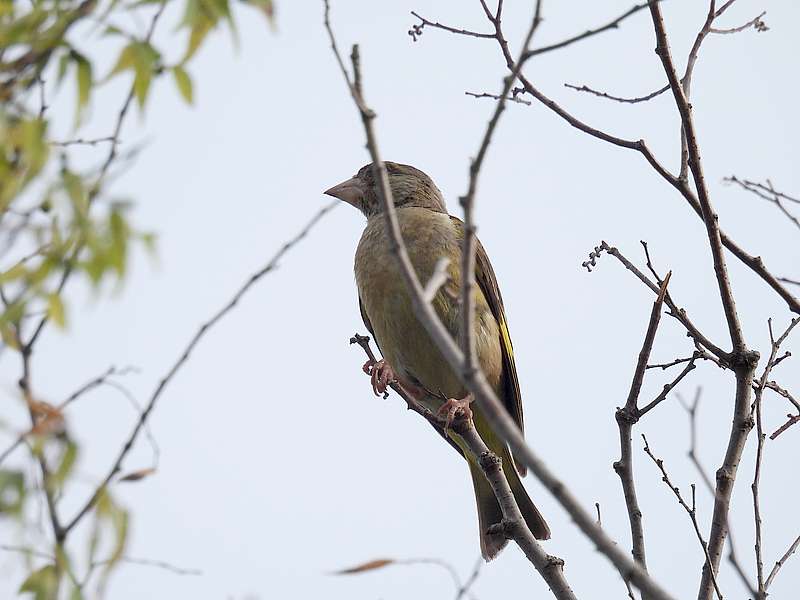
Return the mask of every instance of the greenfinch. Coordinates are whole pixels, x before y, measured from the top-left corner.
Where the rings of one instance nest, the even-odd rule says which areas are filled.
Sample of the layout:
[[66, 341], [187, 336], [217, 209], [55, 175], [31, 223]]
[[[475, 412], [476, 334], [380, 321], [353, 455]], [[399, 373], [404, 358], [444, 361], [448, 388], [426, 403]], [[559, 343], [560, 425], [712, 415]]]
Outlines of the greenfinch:
[[[371, 374], [374, 392], [383, 392], [391, 381], [396, 381], [418, 401], [434, 412], [470, 401], [469, 393], [416, 316], [387, 232], [371, 163], [360, 169], [356, 175], [324, 192], [358, 208], [368, 220], [355, 254], [355, 272], [361, 316], [384, 357], [377, 363], [364, 365]], [[425, 285], [434, 273], [441, 258], [447, 259], [447, 279], [433, 298], [433, 307], [444, 325], [458, 343], [463, 340], [460, 316], [461, 252], [464, 235], [464, 222], [448, 214], [442, 194], [428, 175], [412, 166], [385, 162], [397, 217], [410, 260], [421, 283]], [[519, 427], [523, 430], [523, 411], [513, 352], [500, 291], [490, 262], [482, 244], [476, 243], [475, 344], [478, 363], [491, 386]], [[493, 431], [481, 409], [472, 408], [474, 425], [489, 448], [502, 459], [503, 469], [527, 525], [537, 539], [549, 539], [549, 527], [521, 484], [520, 476], [525, 474], [523, 466], [515, 463], [508, 447]], [[491, 525], [502, 523], [502, 513], [493, 491], [480, 468], [473, 459], [467, 458], [477, 503], [481, 553], [486, 560], [494, 558], [506, 544], [506, 538]], [[470, 457], [456, 434], [439, 430], [463, 456]]]

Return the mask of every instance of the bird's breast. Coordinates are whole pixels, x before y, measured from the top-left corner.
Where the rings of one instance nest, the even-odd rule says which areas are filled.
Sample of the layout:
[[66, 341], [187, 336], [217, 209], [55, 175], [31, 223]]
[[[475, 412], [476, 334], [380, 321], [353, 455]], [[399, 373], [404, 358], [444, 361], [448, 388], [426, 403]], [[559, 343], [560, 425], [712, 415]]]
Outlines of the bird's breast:
[[[448, 397], [461, 397], [463, 387], [444, 359], [415, 315], [409, 294], [385, 229], [384, 218], [379, 215], [369, 219], [357, 249], [355, 263], [355, 275], [360, 297], [383, 356], [402, 378], [422, 385], [431, 392]], [[422, 284], [429, 280], [440, 258], [445, 257], [451, 260], [450, 279], [443, 287], [434, 302], [435, 309], [452, 335], [458, 338], [458, 254], [461, 246], [449, 215], [418, 208], [404, 208], [397, 211], [399, 223], [411, 262]]]

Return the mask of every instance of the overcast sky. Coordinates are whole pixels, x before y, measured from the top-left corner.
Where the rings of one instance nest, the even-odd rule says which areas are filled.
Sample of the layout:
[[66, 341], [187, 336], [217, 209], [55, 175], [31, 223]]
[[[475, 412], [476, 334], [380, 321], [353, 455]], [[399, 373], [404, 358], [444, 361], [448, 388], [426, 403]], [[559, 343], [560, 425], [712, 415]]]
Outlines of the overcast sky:
[[[364, 218], [347, 205], [336, 208], [209, 334], [163, 396], [149, 424], [162, 453], [157, 474], [140, 483], [116, 486], [115, 495], [134, 513], [128, 555], [203, 570], [196, 577], [135, 565], [122, 566], [112, 579], [107, 594], [116, 600], [151, 598], [444, 598], [454, 593], [446, 572], [432, 566], [399, 566], [356, 577], [332, 577], [328, 572], [378, 557], [445, 559], [466, 577], [479, 555], [477, 521], [468, 470], [459, 457], [397, 398], [375, 399], [361, 368], [363, 353], [346, 342], [361, 324], [351, 264]], [[159, 235], [158, 260], [139, 254], [122, 292], [102, 296], [72, 288], [69, 331], [48, 330], [38, 346], [33, 375], [38, 396], [56, 402], [110, 365], [139, 367], [123, 381], [142, 403], [200, 325], [329, 199], [320, 193], [368, 162], [361, 126], [335, 64], [322, 25], [322, 2], [279, 2], [276, 34], [256, 11], [241, 10], [239, 51], [225, 32], [213, 35], [194, 64], [196, 106], [186, 110], [170, 80], [159, 81], [144, 119], [133, 113], [122, 135], [125, 144], [148, 143], [135, 165], [115, 183], [115, 193], [137, 200], [134, 223]], [[603, 238], [643, 266], [640, 240], [647, 240], [658, 270], [673, 269], [671, 292], [710, 339], [729, 347], [703, 225], [683, 201], [635, 152], [610, 146], [573, 129], [543, 106], [511, 104], [504, 115], [483, 171], [477, 199], [478, 234], [489, 252], [504, 296], [523, 394], [528, 441], [586, 505], [601, 504], [604, 529], [627, 549], [630, 542], [620, 482], [610, 466], [620, 453], [613, 409], [624, 403], [653, 298], [619, 263], [605, 256], [591, 275], [580, 264]], [[725, 175], [771, 180], [778, 189], [798, 195], [798, 3], [738, 1], [719, 26], [737, 26], [765, 10], [769, 32], [708, 37], [695, 71], [692, 98], [709, 188], [723, 229], [780, 275], [800, 277], [799, 232], [774, 207], [721, 181]], [[420, 167], [436, 181], [454, 213], [493, 103], [464, 96], [464, 91], [497, 92], [505, 67], [495, 43], [427, 29], [416, 44], [408, 37], [412, 10], [452, 25], [487, 30], [479, 3], [334, 1], [332, 16], [341, 48], [360, 42], [367, 100], [378, 113], [377, 133], [384, 158]], [[631, 139], [644, 138], [670, 170], [678, 168], [678, 117], [668, 93], [646, 104], [621, 105], [565, 89], [562, 83], [584, 84], [619, 95], [642, 95], [664, 85], [649, 17], [645, 10], [614, 31], [529, 62], [526, 73], [541, 89], [591, 125]], [[637, 433], [644, 432], [682, 490], [697, 481], [701, 529], [706, 536], [713, 501], [686, 457], [688, 431], [686, 414], [673, 396], [635, 427], [634, 456], [651, 573], [680, 598], [694, 594], [703, 558], [690, 522], [642, 451]], [[70, 429], [82, 443], [81, 482], [62, 502], [69, 514], [108, 467], [137, 416], [116, 390], [101, 389], [80, 401], [68, 415]], [[797, 476], [800, 428], [767, 444], [762, 480], [765, 563], [771, 566], [800, 532]], [[625, 598], [623, 582], [531, 475], [525, 484], [554, 531], [546, 550], [565, 559], [567, 577], [579, 598]], [[712, 474], [722, 459], [732, 411], [733, 379], [712, 365], [700, 364], [681, 389], [687, 397], [704, 385], [699, 418], [701, 458]], [[732, 284], [749, 344], [765, 353], [768, 316], [782, 329], [790, 318], [786, 307], [756, 277], [731, 258]], [[546, 598], [548, 589], [517, 548], [509, 547], [483, 571], [473, 590], [478, 598]], [[536, 46], [551, 43], [612, 19], [631, 5], [628, 1], [546, 3]], [[734, 493], [732, 523], [744, 568], [754, 573], [751, 480], [755, 438], [751, 436]], [[682, 65], [707, 9], [702, 2], [673, 2], [663, 4], [675, 59]], [[691, 345], [677, 322], [664, 318], [652, 357], [660, 362], [691, 354]], [[111, 85], [92, 105], [97, 134], [110, 129], [123, 87]], [[9, 421], [24, 425], [24, 413], [13, 392], [17, 366], [7, 354], [0, 365]], [[793, 599], [800, 584], [800, 558], [795, 557], [777, 578], [770, 597]], [[12, 594], [23, 576], [18, 556], [0, 555], [0, 595]], [[517, 44], [529, 20], [529, 3], [507, 2], [506, 33]], [[767, 393], [764, 419], [770, 432], [782, 423], [790, 405]], [[781, 385], [800, 393], [800, 370], [792, 358], [774, 374]], [[641, 398], [649, 401], [676, 372], [648, 371]], [[726, 598], [746, 598], [744, 591], [724, 560], [720, 582]], [[126, 462], [126, 470], [150, 466], [152, 453], [144, 437]], [[182, 47], [171, 33], [178, 7], [165, 15], [160, 38], [176, 55]], [[4, 527], [1, 539], [15, 541], [13, 530]], [[800, 350], [798, 334], [787, 349]]]

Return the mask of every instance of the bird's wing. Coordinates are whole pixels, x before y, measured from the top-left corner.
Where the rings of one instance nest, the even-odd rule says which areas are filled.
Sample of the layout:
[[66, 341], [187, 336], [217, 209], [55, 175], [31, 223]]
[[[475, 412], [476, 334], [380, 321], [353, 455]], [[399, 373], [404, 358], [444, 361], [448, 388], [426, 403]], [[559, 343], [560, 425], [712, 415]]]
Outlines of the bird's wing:
[[[378, 342], [375, 336], [374, 331], [368, 316], [366, 312], [362, 301], [359, 294], [359, 308], [363, 323], [367, 329], [377, 346]], [[380, 350], [380, 347], [377, 348]]]
[[[509, 332], [501, 293], [491, 264], [487, 254], [480, 241], [476, 239], [476, 262], [475, 273], [476, 281], [484, 296], [499, 327], [503, 367], [500, 384], [501, 398], [506, 408], [524, 434], [523, 409], [519, 384], [515, 363], [512, 343]], [[450, 216], [463, 236], [463, 223], [460, 219]], [[526, 470], [524, 466], [516, 460], [518, 472], [524, 476]]]

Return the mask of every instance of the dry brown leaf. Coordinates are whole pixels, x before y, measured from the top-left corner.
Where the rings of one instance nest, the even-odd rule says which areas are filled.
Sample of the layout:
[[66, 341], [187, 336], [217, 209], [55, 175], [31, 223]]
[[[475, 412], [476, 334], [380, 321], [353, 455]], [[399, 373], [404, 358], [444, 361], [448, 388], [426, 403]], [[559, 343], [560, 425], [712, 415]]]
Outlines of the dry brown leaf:
[[138, 470], [129, 473], [121, 477], [117, 482], [134, 482], [138, 481], [155, 473], [157, 469], [153, 468], [146, 468]]
[[63, 430], [64, 424], [64, 415], [58, 408], [45, 402], [36, 400], [31, 398], [27, 398], [27, 402], [34, 420], [35, 424], [28, 432], [29, 435], [45, 435], [57, 432]]
[[332, 575], [342, 575], [357, 574], [373, 570], [379, 569], [396, 562], [394, 559], [376, 559], [348, 568], [333, 572]]

